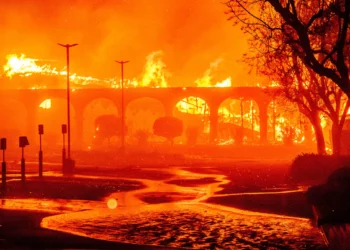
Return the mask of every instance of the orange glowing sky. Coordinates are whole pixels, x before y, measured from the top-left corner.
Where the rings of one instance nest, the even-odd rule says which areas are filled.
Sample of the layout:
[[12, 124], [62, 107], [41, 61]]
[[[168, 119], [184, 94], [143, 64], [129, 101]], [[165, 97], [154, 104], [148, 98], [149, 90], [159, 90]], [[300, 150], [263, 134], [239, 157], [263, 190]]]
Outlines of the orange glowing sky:
[[15, 1], [0, 1], [0, 28], [2, 35], [0, 42], [0, 62], [4, 65], [6, 54], [17, 53], [23, 53], [29, 57], [50, 60], [56, 60], [59, 67], [65, 65], [65, 54], [63, 48], [56, 45], [57, 42], [66, 43], [79, 43], [80, 45], [72, 50], [71, 57], [71, 65], [72, 71], [82, 75], [91, 75], [96, 77], [107, 78], [120, 74], [120, 68], [113, 60], [128, 60], [132, 62], [126, 66], [125, 76], [131, 78], [140, 76], [148, 54], [160, 50], [164, 51], [163, 59], [172, 75], [168, 82], [170, 86], [195, 86], [195, 80], [201, 77], [208, 68], [210, 63], [220, 58], [224, 59], [215, 73], [213, 81], [221, 81], [231, 76], [233, 86], [237, 85], [251, 84], [262, 80], [253, 75], [248, 75], [248, 70], [246, 66], [238, 61], [247, 49], [247, 44], [244, 36], [238, 27], [233, 27], [224, 14], [225, 6], [218, 0], [68, 0], [17, 0]]

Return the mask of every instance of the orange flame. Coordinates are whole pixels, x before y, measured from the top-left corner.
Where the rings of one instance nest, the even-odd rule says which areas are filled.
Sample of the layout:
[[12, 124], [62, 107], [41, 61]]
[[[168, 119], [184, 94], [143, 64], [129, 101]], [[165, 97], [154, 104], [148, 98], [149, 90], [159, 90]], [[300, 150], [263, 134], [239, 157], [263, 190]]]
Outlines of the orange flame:
[[13, 76], [17, 74], [21, 74], [27, 76], [34, 74], [32, 73], [51, 74], [57, 75], [60, 73], [55, 70], [56, 69], [51, 69], [49, 65], [39, 66], [36, 63], [37, 59], [26, 58], [24, 54], [23, 53], [20, 57], [14, 54], [9, 54], [11, 55], [6, 56], [7, 62], [5, 66], [4, 64], [4, 69], [5, 75], [11, 78]]
[[[5, 75], [10, 78], [16, 75], [27, 77], [36, 74], [44, 75], [65, 76], [67, 75], [66, 70], [58, 70], [47, 64], [41, 66], [36, 63], [41, 60], [28, 58], [23, 54], [19, 56], [15, 54], [11, 54], [6, 56], [7, 62], [3, 67]], [[144, 73], [140, 82], [135, 79], [125, 79], [125, 86], [128, 87], [167, 87], [167, 78], [171, 75], [166, 69], [166, 65], [161, 59], [162, 51], [156, 51], [146, 57], [147, 60], [144, 69]], [[74, 73], [70, 74], [71, 83], [81, 86], [85, 86], [93, 84], [105, 87], [118, 88], [121, 86], [121, 81], [114, 78], [106, 79], [99, 79], [88, 76], [80, 76]], [[42, 88], [46, 88], [46, 86], [33, 86], [34, 89]]]
[[207, 104], [203, 99], [196, 97], [191, 96], [189, 97], [184, 99], [177, 103], [176, 108], [181, 112], [190, 114], [203, 115], [209, 115], [209, 109]]
[[163, 53], [162, 51], [155, 51], [157, 52], [153, 52], [146, 57], [147, 61], [144, 69], [144, 73], [141, 81], [139, 85], [137, 86], [148, 87], [159, 87], [166, 88], [167, 86], [167, 81], [166, 79], [172, 75], [166, 70], [166, 65], [161, 59], [161, 57]]
[[195, 80], [195, 82], [197, 85], [197, 87], [231, 87], [231, 77], [229, 77], [223, 81], [221, 82], [219, 82], [214, 85], [212, 84], [213, 72], [213, 71], [217, 70], [218, 66], [222, 61], [222, 59], [220, 58], [215, 61], [211, 63], [209, 69], [207, 69], [202, 77]]

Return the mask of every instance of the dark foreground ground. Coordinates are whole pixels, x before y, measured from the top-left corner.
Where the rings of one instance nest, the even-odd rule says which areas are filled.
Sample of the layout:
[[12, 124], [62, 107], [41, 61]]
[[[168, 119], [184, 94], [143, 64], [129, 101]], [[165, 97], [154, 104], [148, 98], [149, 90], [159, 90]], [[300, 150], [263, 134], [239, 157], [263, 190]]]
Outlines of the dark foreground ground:
[[127, 250], [132, 249], [174, 249], [174, 248], [139, 245], [128, 244], [104, 241], [87, 238], [59, 232], [54, 230], [44, 229], [39, 226], [42, 218], [53, 214], [40, 212], [11, 210], [0, 210], [0, 216], [2, 219], [2, 225], [0, 228], [0, 249], [49, 249], [47, 248], [56, 249], [123, 249]]
[[[84, 176], [98, 175], [102, 177], [86, 181], [77, 176], [73, 180], [59, 176], [45, 176], [44, 181], [40, 181], [37, 177], [28, 178], [28, 183], [24, 193], [20, 181], [16, 180], [19, 176], [13, 176], [12, 181], [8, 183], [8, 192], [5, 198], [37, 198], [89, 200], [98, 201], [112, 193], [117, 192], [139, 190], [143, 189], [144, 185], [136, 179], [144, 179], [154, 182], [161, 182], [181, 187], [198, 187], [218, 184], [219, 181], [214, 178], [195, 174], [223, 175], [229, 182], [220, 186], [215, 190], [214, 194], [207, 202], [249, 210], [303, 217], [309, 217], [308, 213], [303, 210], [311, 207], [305, 202], [303, 193], [282, 193], [277, 195], [272, 192], [286, 190], [286, 176], [288, 172], [288, 163], [272, 163], [248, 161], [244, 162], [240, 161], [236, 163], [230, 162], [225, 162], [215, 166], [213, 162], [200, 164], [193, 166], [184, 166], [176, 169], [192, 172], [187, 176], [176, 176], [176, 171], [167, 171], [169, 166], [149, 167], [130, 166], [125, 168], [83, 167], [79, 167], [77, 173]], [[40, 228], [40, 222], [43, 217], [50, 215], [46, 213], [30, 212], [11, 210], [0, 210], [0, 219], [2, 226], [0, 230], [0, 238], [6, 239], [1, 243], [16, 248], [22, 246], [29, 248], [53, 248], [108, 249], [158, 249], [160, 248], [115, 243], [90, 239]], [[172, 202], [185, 199], [193, 199], [192, 195], [184, 196], [170, 190], [165, 191], [161, 189], [143, 193], [143, 201], [151, 204]], [[18, 175], [18, 167], [13, 167], [11, 174]], [[115, 178], [106, 180], [101, 176], [107, 176]], [[253, 197], [247, 193], [259, 193]], [[121, 178], [134, 178], [126, 181]], [[34, 166], [31, 172], [35, 174]], [[202, 224], [199, 219], [198, 226]]]
[[[192, 172], [203, 174], [219, 174], [224, 175], [226, 180], [230, 181], [226, 184], [220, 185], [218, 191], [212, 196], [206, 202], [247, 210], [291, 216], [307, 218], [313, 218], [312, 206], [307, 202], [306, 190], [302, 190], [298, 191], [299, 187], [292, 183], [288, 183], [289, 169], [290, 162], [286, 161], [240, 161], [240, 162], [228, 164], [222, 164], [222, 166], [194, 167], [186, 167], [185, 169]], [[181, 182], [177, 181], [177, 185], [190, 185], [190, 183], [185, 181]], [[216, 181], [207, 178], [205, 180], [212, 183]]]
[[[100, 178], [90, 179], [79, 177], [45, 176], [42, 180], [37, 177], [28, 177], [24, 187], [17, 176], [12, 176], [7, 184], [7, 192], [0, 195], [4, 198], [2, 206], [10, 202], [16, 208], [28, 209], [29, 210], [0, 209], [0, 249], [71, 249], [170, 249], [172, 248], [128, 244], [112, 242], [83, 237], [46, 229], [40, 227], [41, 220], [45, 217], [61, 213], [68, 213], [76, 211], [70, 210], [69, 206], [74, 200], [85, 201], [81, 207], [76, 207], [77, 211], [88, 209], [95, 205], [94, 201], [100, 201], [111, 193], [131, 191], [141, 189], [145, 187], [141, 182], [137, 181], [121, 179], [112, 179], [108, 180]], [[25, 203], [21, 205], [21, 199], [42, 199], [43, 203], [56, 200], [62, 201], [57, 204], [50, 204], [48, 208], [51, 212], [43, 212], [46, 207], [39, 204]], [[119, 175], [124, 172], [127, 176], [128, 171], [120, 171]], [[156, 178], [152, 172], [151, 177]], [[38, 207], [41, 211], [36, 210]]]
[[34, 177], [27, 179], [24, 186], [20, 180], [14, 180], [7, 183], [7, 188], [6, 192], [0, 192], [0, 196], [7, 198], [40, 198], [47, 199], [92, 200], [99, 200], [111, 193], [124, 191], [125, 192], [140, 189], [145, 187], [142, 183], [138, 181], [119, 179], [111, 179], [113, 180], [72, 177], [52, 176], [48, 176], [41, 179]]

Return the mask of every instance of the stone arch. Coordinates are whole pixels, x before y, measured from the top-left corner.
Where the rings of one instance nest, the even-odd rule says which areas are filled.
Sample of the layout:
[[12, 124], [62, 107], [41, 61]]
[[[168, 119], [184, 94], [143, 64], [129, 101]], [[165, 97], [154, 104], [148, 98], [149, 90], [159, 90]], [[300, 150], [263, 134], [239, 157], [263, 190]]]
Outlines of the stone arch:
[[102, 115], [113, 115], [117, 116], [119, 115], [119, 111], [117, 107], [113, 101], [109, 99], [105, 98], [96, 98], [88, 103], [85, 107], [83, 111], [83, 117], [82, 115], [83, 123], [83, 140], [84, 144], [90, 146], [92, 145], [95, 132], [95, 120]]
[[24, 103], [19, 100], [15, 98], [7, 97], [1, 97], [0, 100], [0, 116], [1, 114], [0, 131], [1, 137], [7, 138], [7, 147], [10, 151], [18, 148], [18, 137], [24, 135], [28, 136], [28, 110]]
[[240, 98], [238, 99], [229, 97], [222, 101], [219, 107], [218, 112], [218, 140], [223, 144], [230, 144], [234, 143], [238, 144], [245, 143], [251, 144], [260, 142], [260, 123], [259, 108], [258, 104], [255, 100], [249, 99]]
[[[47, 148], [53, 148], [58, 149], [63, 143], [61, 129], [62, 124], [67, 124], [67, 103], [66, 99], [62, 98], [52, 97], [42, 98], [37, 109], [37, 122], [44, 125], [44, 136], [42, 137], [43, 143]], [[76, 112], [74, 107], [71, 103], [70, 108], [70, 114], [71, 136], [71, 144], [75, 143], [77, 136], [76, 116]], [[50, 105], [46, 104], [47, 106], [45, 107], [44, 103], [49, 101]], [[67, 137], [66, 142], [67, 144]]]
[[[182, 136], [175, 139], [175, 143], [182, 144], [201, 144], [208, 143], [210, 138], [210, 109], [208, 103], [203, 99], [199, 97], [195, 96], [188, 96], [178, 101], [173, 109], [173, 116], [174, 116], [182, 120], [184, 125], [184, 131]], [[195, 136], [195, 139], [190, 139]], [[191, 135], [194, 133], [195, 135]]]
[[147, 134], [148, 138], [146, 139], [151, 142], [163, 141], [163, 138], [158, 137], [153, 134], [153, 125], [155, 120], [160, 117], [165, 116], [166, 113], [164, 104], [159, 100], [155, 98], [147, 97], [143, 97], [135, 99], [129, 101], [125, 109], [125, 121], [127, 128], [127, 142], [131, 144], [139, 144], [139, 134]]

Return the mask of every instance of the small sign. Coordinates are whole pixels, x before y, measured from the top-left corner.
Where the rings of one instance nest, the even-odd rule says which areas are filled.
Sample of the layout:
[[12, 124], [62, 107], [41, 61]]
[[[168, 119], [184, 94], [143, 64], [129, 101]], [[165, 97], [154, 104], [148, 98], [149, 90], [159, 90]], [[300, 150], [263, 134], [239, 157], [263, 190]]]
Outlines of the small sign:
[[66, 124], [62, 124], [62, 133], [65, 134], [67, 133], [67, 125]]
[[24, 147], [29, 145], [29, 142], [26, 136], [20, 136], [19, 139], [19, 147]]
[[38, 131], [40, 135], [43, 135], [44, 133], [44, 126], [41, 124], [39, 124], [38, 127]]
[[1, 150], [6, 150], [6, 138], [1, 138], [0, 142], [0, 146]]

